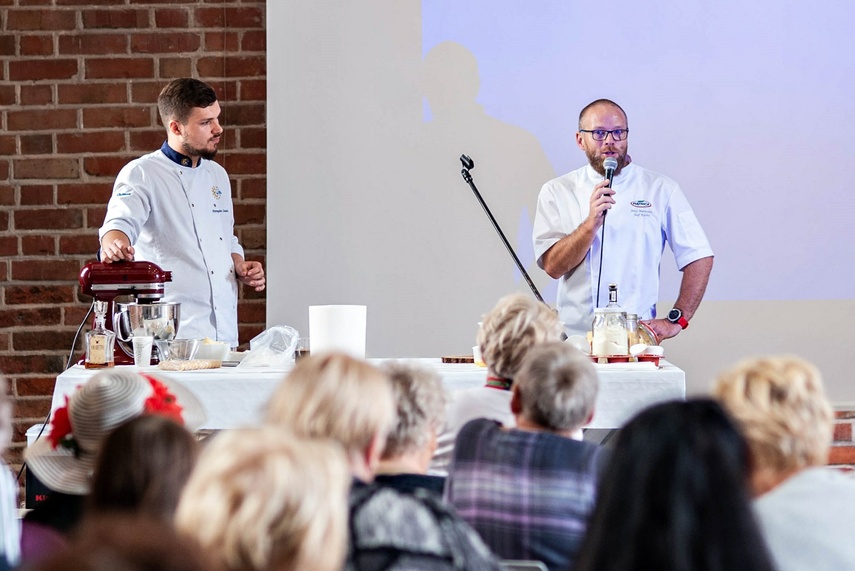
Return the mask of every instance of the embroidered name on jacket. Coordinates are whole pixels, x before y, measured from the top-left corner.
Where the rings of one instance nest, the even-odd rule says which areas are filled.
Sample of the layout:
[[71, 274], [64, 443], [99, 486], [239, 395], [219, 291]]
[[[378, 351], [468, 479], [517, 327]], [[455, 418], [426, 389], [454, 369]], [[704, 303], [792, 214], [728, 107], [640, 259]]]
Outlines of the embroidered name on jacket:
[[222, 192], [219, 188], [218, 186], [212, 186], [211, 191], [212, 194], [214, 198], [218, 200], [222, 198], [223, 193]]
[[643, 199], [634, 201], [630, 202], [630, 204], [633, 208], [632, 207], [632, 212], [634, 216], [641, 216], [645, 217], [650, 216], [653, 214], [651, 210], [652, 204], [646, 200]]

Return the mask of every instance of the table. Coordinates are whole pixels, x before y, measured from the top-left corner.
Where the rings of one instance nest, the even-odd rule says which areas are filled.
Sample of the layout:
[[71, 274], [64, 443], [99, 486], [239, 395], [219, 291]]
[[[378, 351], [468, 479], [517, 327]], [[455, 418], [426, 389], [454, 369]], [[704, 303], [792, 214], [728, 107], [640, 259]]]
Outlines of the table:
[[[182, 384], [197, 396], [207, 411], [207, 420], [202, 429], [222, 429], [255, 425], [262, 421], [266, 404], [278, 384], [283, 381], [289, 369], [247, 368], [242, 367], [180, 372], [162, 372], [154, 366], [142, 369], [165, 375]], [[664, 360], [658, 369], [650, 363], [625, 363], [595, 365], [601, 383], [593, 420], [586, 428], [599, 429], [613, 429], [621, 426], [638, 411], [657, 402], [685, 398], [685, 372]], [[459, 390], [483, 385], [486, 380], [486, 369], [473, 364], [445, 364], [439, 359], [405, 359], [433, 368], [441, 375], [444, 387], [451, 394]], [[98, 371], [76, 365], [57, 377], [51, 407], [52, 412], [65, 405], [65, 398]], [[369, 359], [376, 364], [387, 359]]]

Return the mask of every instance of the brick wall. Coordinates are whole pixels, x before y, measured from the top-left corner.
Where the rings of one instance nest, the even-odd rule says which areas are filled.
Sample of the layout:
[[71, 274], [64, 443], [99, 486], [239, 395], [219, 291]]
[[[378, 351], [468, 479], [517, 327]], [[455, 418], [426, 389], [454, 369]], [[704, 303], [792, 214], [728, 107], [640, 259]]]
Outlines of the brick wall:
[[[78, 292], [77, 277], [80, 266], [92, 259], [97, 248], [97, 230], [103, 220], [114, 177], [128, 160], [158, 148], [166, 137], [154, 104], [161, 87], [173, 77], [196, 76], [215, 87], [222, 106], [225, 135], [217, 160], [231, 173], [237, 231], [250, 259], [265, 260], [266, 100], [265, 4], [263, 0], [89, 0], [0, 0], [0, 239], [0, 370], [8, 377], [16, 403], [16, 441], [8, 457], [11, 464], [19, 463], [27, 428], [47, 415], [55, 377], [63, 370], [74, 334], [91, 301]], [[242, 344], [264, 327], [265, 297], [242, 287], [239, 315]]]

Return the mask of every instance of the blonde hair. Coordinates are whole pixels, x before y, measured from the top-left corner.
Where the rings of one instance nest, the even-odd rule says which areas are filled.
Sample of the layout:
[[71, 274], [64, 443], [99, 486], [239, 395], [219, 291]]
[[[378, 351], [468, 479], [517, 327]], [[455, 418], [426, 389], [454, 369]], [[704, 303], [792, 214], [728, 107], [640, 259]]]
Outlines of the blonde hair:
[[196, 539], [207, 552], [214, 554], [228, 571], [280, 571], [306, 569], [329, 571], [341, 569], [346, 551], [347, 535], [348, 495], [351, 478], [342, 450], [330, 441], [302, 439], [280, 428], [263, 427], [222, 431], [207, 444], [180, 500], [175, 520], [178, 529]]
[[397, 408], [397, 422], [389, 434], [382, 456], [383, 459], [395, 458], [406, 453], [423, 450], [429, 444], [429, 437], [432, 430], [437, 434], [441, 431], [445, 418], [445, 408], [448, 400], [440, 377], [435, 371], [410, 363], [391, 361], [383, 364], [380, 368], [389, 375]]
[[717, 377], [713, 393], [737, 422], [749, 444], [756, 468], [767, 468], [782, 472], [826, 463], [833, 432], [833, 411], [824, 391], [820, 373], [812, 364], [793, 355], [746, 359]]
[[520, 399], [523, 416], [539, 425], [552, 430], [561, 431], [574, 430], [582, 426], [588, 419], [594, 408], [599, 386], [598, 376], [588, 357], [569, 344], [560, 342], [551, 342], [533, 348], [526, 357], [514, 383]]
[[478, 332], [477, 341], [481, 349], [482, 357], [488, 368], [494, 374], [505, 379], [513, 379], [527, 353], [534, 345], [550, 341], [559, 341], [562, 330], [557, 314], [545, 304], [523, 294], [517, 293], [502, 297], [485, 317]]
[[340, 444], [348, 455], [365, 452], [378, 434], [384, 439], [395, 422], [395, 406], [388, 377], [377, 368], [366, 362], [341, 353], [329, 353], [301, 359], [287, 377], [281, 382], [271, 399], [267, 413], [268, 423], [287, 427], [299, 436], [314, 438], [331, 438]]

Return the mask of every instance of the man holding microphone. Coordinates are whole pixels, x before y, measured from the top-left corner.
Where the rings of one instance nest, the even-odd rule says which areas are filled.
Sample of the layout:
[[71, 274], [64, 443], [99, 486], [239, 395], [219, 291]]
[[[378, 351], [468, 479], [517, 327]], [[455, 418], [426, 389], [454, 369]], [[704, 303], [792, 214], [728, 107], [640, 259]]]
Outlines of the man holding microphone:
[[[576, 143], [588, 158], [588, 165], [546, 183], [539, 194], [533, 232], [534, 248], [538, 264], [553, 278], [560, 279], [557, 306], [568, 335], [584, 335], [591, 330], [594, 308], [608, 304], [608, 283], [618, 283], [620, 305], [648, 325], [660, 340], [673, 337], [686, 328], [702, 300], [713, 264], [713, 252], [699, 223], [679, 186], [671, 179], [633, 164], [627, 154], [629, 129], [626, 114], [617, 103], [600, 98], [586, 106], [580, 113]], [[666, 241], [674, 254], [677, 265], [683, 275], [678, 299], [666, 318], [655, 318], [659, 291], [659, 266]], [[617, 161], [612, 178], [606, 178], [605, 159]]]

